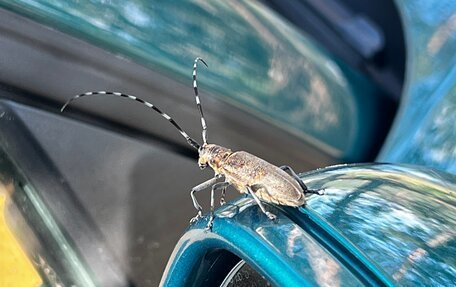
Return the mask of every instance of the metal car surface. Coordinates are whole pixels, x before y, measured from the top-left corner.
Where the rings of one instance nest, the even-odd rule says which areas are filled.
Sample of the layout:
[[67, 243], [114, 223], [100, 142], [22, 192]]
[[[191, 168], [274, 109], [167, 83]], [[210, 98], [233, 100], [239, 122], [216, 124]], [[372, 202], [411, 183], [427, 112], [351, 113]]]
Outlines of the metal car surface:
[[456, 173], [456, 131], [454, 127], [456, 111], [456, 56], [454, 52], [456, 45], [455, 29], [456, 17], [456, 1], [440, 1], [436, 2], [420, 1], [395, 1], [400, 12], [406, 36], [407, 59], [406, 66], [406, 80], [403, 99], [392, 129], [383, 147], [377, 160], [385, 162], [408, 163], [422, 165], [435, 168], [452, 173]]
[[[224, 279], [213, 275], [215, 269], [222, 275], [216, 263], [224, 253], [230, 253], [245, 261], [276, 286], [451, 286], [456, 278], [455, 242], [456, 218], [456, 176], [419, 167], [382, 164], [334, 166], [305, 174], [301, 178], [312, 188], [326, 188], [326, 196], [311, 196], [306, 207], [297, 209], [269, 206], [269, 210], [279, 215], [277, 221], [270, 221], [248, 197], [219, 208], [212, 232], [205, 231], [205, 221], [198, 222], [189, 229], [176, 246], [161, 282], [161, 286], [215, 286]], [[225, 264], [234, 264], [227, 260]]]

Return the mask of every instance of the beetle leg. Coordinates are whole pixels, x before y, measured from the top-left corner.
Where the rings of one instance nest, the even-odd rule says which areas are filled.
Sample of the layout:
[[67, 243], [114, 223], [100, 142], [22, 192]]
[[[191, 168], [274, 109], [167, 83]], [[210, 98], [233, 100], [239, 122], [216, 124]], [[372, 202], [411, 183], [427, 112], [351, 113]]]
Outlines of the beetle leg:
[[309, 193], [311, 194], [324, 195], [325, 193], [325, 189], [307, 189], [306, 191], [305, 189], [305, 194]]
[[308, 189], [304, 182], [301, 179], [295, 172], [291, 167], [284, 165], [279, 168], [283, 170], [291, 176], [296, 180], [303, 190], [303, 191], [307, 191]]
[[195, 222], [200, 218], [202, 217], [202, 208], [200, 204], [198, 202], [195, 196], [195, 193], [203, 190], [215, 184], [218, 178], [219, 177], [215, 177], [213, 178], [208, 180], [192, 188], [191, 192], [191, 196], [194, 207], [198, 210], [197, 215], [190, 220], [190, 224]]
[[255, 193], [250, 186], [247, 186], [248, 193], [251, 194], [254, 199], [257, 203], [260, 208], [264, 214], [266, 214], [270, 220], [275, 220], [277, 216], [267, 211], [266, 210], [263, 205], [262, 203], [256, 195]]
[[225, 205], [226, 201], [225, 202], [226, 187], [227, 189], [226, 185], [225, 188], [224, 186], [221, 193], [220, 204], [221, 206]]
[[213, 225], [214, 218], [214, 214], [215, 200], [214, 201], [215, 195], [215, 191], [218, 190], [224, 190], [230, 184], [227, 182], [218, 182], [220, 183], [216, 183], [212, 186], [211, 193], [211, 198], [210, 213], [210, 217], [208, 223], [206, 227], [206, 230], [211, 230]]
[[323, 195], [324, 193], [324, 189], [308, 189], [308, 188], [303, 181], [295, 172], [291, 167], [284, 165], [279, 168], [283, 170], [291, 176], [296, 180], [303, 190], [305, 194], [310, 193], [310, 194], [314, 194]]

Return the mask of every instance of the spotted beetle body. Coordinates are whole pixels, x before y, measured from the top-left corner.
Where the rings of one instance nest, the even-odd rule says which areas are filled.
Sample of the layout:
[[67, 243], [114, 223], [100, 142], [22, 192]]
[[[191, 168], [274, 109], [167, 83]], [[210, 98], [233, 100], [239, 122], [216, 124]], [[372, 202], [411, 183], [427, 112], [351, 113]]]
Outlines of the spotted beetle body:
[[207, 163], [217, 175], [223, 175], [226, 181], [235, 187], [240, 193], [248, 193], [247, 187], [251, 187], [260, 200], [271, 203], [288, 206], [300, 206], [305, 204], [305, 200], [304, 191], [295, 179], [284, 171], [276, 166], [256, 156], [244, 151], [239, 151], [233, 152], [229, 149], [213, 144], [208, 144], [201, 147], [199, 162], [200, 167], [204, 167]]

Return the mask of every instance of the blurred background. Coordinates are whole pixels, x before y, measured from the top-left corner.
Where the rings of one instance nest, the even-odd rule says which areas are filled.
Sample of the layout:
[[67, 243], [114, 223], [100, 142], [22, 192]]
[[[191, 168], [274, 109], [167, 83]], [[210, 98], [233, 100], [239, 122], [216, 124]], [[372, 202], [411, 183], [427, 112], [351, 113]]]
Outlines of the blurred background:
[[[42, 280], [50, 286], [64, 282], [84, 286], [93, 286], [100, 282], [105, 286], [157, 286], [173, 247], [195, 213], [190, 198], [190, 188], [213, 176], [210, 171], [200, 171], [196, 163], [197, 154], [168, 122], [152, 111], [131, 101], [109, 97], [94, 97], [77, 101], [61, 114], [60, 107], [71, 96], [89, 91], [108, 90], [132, 94], [151, 102], [173, 117], [191, 136], [200, 141], [201, 128], [192, 89], [192, 68], [194, 57], [201, 56], [210, 67], [198, 66], [198, 85], [207, 122], [209, 142], [252, 153], [277, 165], [291, 165], [298, 173], [338, 163], [382, 161], [424, 164], [454, 172], [454, 142], [443, 147], [437, 142], [424, 141], [417, 135], [425, 133], [416, 123], [434, 132], [438, 130], [434, 124], [447, 125], [454, 123], [454, 99], [445, 87], [432, 97], [419, 96], [435, 90], [454, 63], [454, 8], [447, 4], [435, 4], [432, 14], [425, 3], [397, 4], [392, 1], [329, 0], [243, 1], [24, 1], [0, 1], [0, 107], [1, 142], [4, 191], [0, 196], [11, 198], [4, 208], [5, 220], [14, 231]], [[442, 98], [449, 99], [445, 110], [450, 119], [435, 118], [443, 107], [438, 104]], [[392, 124], [396, 117], [410, 119], [405, 125]], [[208, 192], [198, 195], [207, 210]], [[234, 189], [229, 189], [228, 198], [240, 196]], [[454, 139], [454, 131], [438, 136]], [[412, 100], [415, 106], [413, 110], [405, 108]]]

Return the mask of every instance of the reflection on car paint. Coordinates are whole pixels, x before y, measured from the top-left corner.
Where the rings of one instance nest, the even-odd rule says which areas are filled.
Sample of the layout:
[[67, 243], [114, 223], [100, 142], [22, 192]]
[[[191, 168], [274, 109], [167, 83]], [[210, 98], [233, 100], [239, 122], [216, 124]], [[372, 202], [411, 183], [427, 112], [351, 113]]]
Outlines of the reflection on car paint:
[[456, 173], [456, 130], [454, 126], [456, 119], [456, 57], [454, 52], [456, 45], [456, 1], [440, 1], [436, 2], [422, 1], [395, 1], [401, 13], [407, 38], [407, 59], [406, 82], [402, 103], [393, 128], [379, 156], [377, 161], [388, 162], [418, 164], [449, 172]]
[[327, 188], [327, 196], [318, 200], [313, 199], [309, 200], [309, 207], [322, 216], [401, 284], [409, 285], [448, 286], [456, 279], [456, 259], [447, 255], [456, 253], [456, 208], [455, 203], [456, 177], [451, 175], [425, 169], [421, 170], [403, 166], [382, 165], [376, 166], [360, 166], [359, 167], [327, 169], [327, 179], [318, 178], [318, 174], [306, 176], [306, 180], [311, 184], [322, 185]]
[[[396, 284], [410, 286], [449, 286], [456, 278], [456, 261], [451, 255], [455, 253], [455, 239], [456, 221], [455, 206], [456, 176], [449, 174], [418, 167], [381, 164], [366, 164], [362, 165], [340, 165], [314, 171], [301, 175], [310, 188], [326, 188], [325, 197], [309, 197], [307, 207], [281, 209], [276, 222], [267, 221], [250, 198], [243, 198], [222, 207], [217, 212], [217, 222], [212, 233], [202, 233], [204, 222], [191, 227], [178, 244], [163, 276], [162, 283], [177, 282], [187, 275], [182, 270], [193, 266], [197, 251], [203, 253], [212, 248], [222, 248], [239, 256], [271, 282], [277, 284], [302, 286], [335, 282], [341, 286], [353, 284], [396, 286]], [[218, 214], [228, 214], [228, 218]]]
[[[349, 272], [346, 267], [324, 249], [316, 239], [311, 237], [308, 233], [287, 218], [279, 215], [277, 222], [259, 221], [261, 222], [251, 224], [251, 228], [267, 243], [269, 248], [275, 249], [277, 253], [283, 253], [291, 265], [305, 278], [313, 284], [337, 286], [343, 286], [350, 282], [350, 286], [363, 286], [360, 281]], [[237, 221], [248, 222], [248, 217], [253, 216], [253, 222], [261, 215], [256, 209], [243, 209], [236, 218]], [[242, 205], [246, 206], [247, 202], [254, 206], [256, 204], [247, 197]]]

